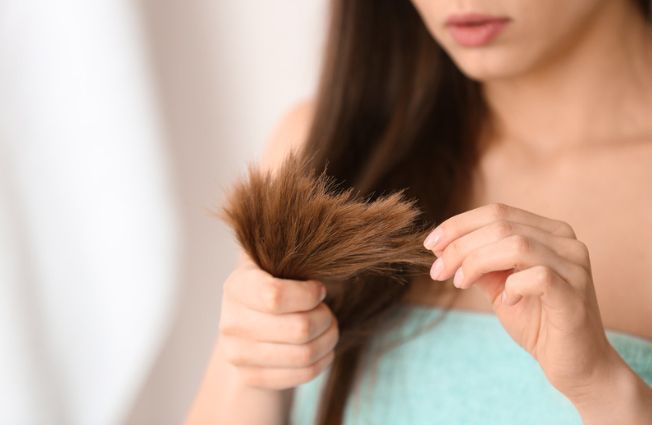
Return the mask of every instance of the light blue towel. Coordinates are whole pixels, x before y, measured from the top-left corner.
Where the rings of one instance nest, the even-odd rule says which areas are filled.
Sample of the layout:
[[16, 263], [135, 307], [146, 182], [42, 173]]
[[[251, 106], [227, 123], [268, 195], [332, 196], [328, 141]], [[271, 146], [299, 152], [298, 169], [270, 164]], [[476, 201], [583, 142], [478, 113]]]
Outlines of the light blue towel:
[[[453, 309], [439, 323], [381, 355], [376, 362], [370, 361], [374, 351], [391, 341], [414, 334], [443, 313], [441, 308], [402, 304], [397, 311], [408, 316], [406, 320], [373, 338], [370, 357], [363, 362], [361, 384], [350, 398], [345, 413], [345, 425], [374, 425], [465, 424], [502, 425], [518, 424], [543, 425], [581, 425], [581, 418], [571, 403], [547, 381], [539, 364], [508, 335], [494, 314]], [[612, 344], [632, 369], [652, 386], [652, 342], [625, 333], [608, 330], [607, 335]], [[296, 388], [291, 417], [293, 425], [313, 425], [316, 413], [318, 396], [329, 369], [314, 379]]]

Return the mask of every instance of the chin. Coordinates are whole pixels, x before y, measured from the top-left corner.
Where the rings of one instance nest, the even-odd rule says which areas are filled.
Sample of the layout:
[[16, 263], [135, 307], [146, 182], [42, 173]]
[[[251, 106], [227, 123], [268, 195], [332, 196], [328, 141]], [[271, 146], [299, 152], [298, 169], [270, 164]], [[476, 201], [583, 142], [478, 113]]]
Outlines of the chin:
[[515, 78], [528, 72], [534, 65], [524, 52], [516, 52], [503, 46], [499, 48], [486, 48], [451, 51], [447, 52], [460, 71], [470, 79], [481, 82], [496, 80]]

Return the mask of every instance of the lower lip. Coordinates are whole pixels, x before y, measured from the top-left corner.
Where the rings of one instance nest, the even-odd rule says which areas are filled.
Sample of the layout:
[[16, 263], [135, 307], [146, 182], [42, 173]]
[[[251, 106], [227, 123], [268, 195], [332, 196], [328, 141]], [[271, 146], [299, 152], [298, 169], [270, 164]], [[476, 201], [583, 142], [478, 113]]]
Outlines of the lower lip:
[[466, 47], [479, 47], [484, 46], [492, 42], [503, 30], [509, 22], [508, 20], [489, 20], [484, 22], [473, 24], [449, 24], [448, 27], [454, 40], [459, 44]]

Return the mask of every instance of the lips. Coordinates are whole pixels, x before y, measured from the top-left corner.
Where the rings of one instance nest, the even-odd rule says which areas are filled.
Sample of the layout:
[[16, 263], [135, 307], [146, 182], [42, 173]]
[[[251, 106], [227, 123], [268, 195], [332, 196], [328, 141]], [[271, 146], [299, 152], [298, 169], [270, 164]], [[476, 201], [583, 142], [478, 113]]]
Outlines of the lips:
[[459, 44], [465, 47], [479, 47], [487, 45], [497, 38], [511, 20], [510, 18], [479, 14], [464, 14], [462, 15], [452, 15], [447, 19], [445, 24], [454, 40]]

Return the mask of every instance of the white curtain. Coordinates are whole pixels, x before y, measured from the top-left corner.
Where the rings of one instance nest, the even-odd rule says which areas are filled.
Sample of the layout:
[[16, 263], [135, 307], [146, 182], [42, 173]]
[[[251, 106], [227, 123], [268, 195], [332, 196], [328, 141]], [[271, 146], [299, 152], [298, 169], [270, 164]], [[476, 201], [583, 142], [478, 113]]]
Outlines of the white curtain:
[[125, 0], [0, 0], [0, 424], [15, 425], [180, 424], [196, 391], [213, 344], [219, 312], [220, 285], [235, 261], [231, 232], [209, 214], [221, 201], [223, 191], [244, 169], [247, 161], [255, 159], [279, 115], [297, 100], [312, 95], [321, 48], [326, 0], [261, 2], [253, 0], [133, 2]]
[[19, 1], [3, 4], [0, 28], [0, 125], [2, 184], [2, 262], [0, 296], [2, 304], [0, 363], [0, 422], [8, 424], [113, 424], [121, 417], [147, 371], [142, 367], [154, 359], [168, 321], [178, 267], [177, 220], [170, 189], [170, 178], [162, 146], [138, 21], [126, 2], [54, 2]]

